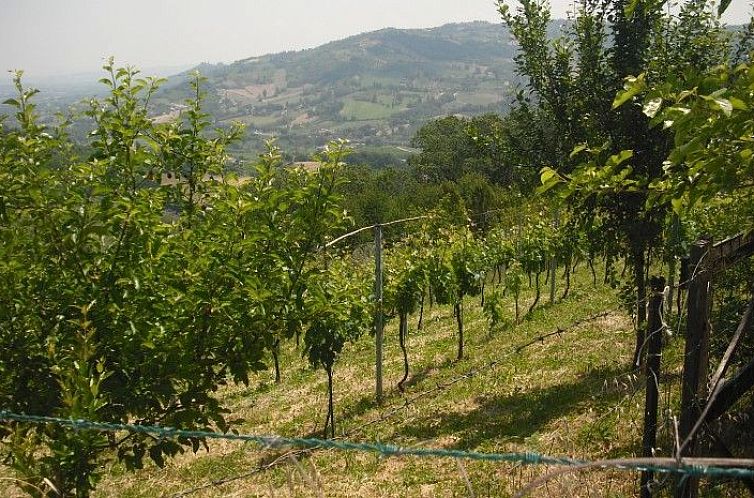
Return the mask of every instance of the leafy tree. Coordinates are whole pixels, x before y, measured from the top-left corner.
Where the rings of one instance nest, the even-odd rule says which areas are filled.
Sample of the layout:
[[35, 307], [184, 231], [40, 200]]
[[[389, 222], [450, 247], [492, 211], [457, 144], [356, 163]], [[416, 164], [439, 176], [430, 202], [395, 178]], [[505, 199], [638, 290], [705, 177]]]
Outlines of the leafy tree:
[[737, 195], [741, 199], [749, 198], [754, 184], [751, 180], [754, 173], [754, 147], [748, 138], [754, 131], [752, 88], [754, 73], [750, 64], [742, 64], [735, 67], [719, 66], [710, 71], [699, 74], [697, 82], [686, 89], [679, 89], [670, 84], [661, 85], [646, 92], [644, 108], [651, 115], [654, 124], [668, 126], [674, 133], [674, 147], [668, 158], [665, 174], [650, 185], [650, 203], [670, 203], [678, 214], [684, 214], [697, 207], [726, 196]]
[[468, 145], [468, 155], [465, 160], [465, 171], [482, 175], [495, 185], [512, 186], [517, 179], [508, 155], [509, 149], [507, 141], [509, 124], [508, 119], [495, 114], [486, 114], [479, 116], [475, 116], [468, 120], [464, 131]]
[[[91, 416], [94, 420], [158, 423], [186, 428], [227, 427], [223, 411], [210, 393], [225, 381], [222, 367], [218, 373], [218, 349], [237, 331], [213, 323], [211, 303], [203, 294], [211, 287], [204, 277], [222, 278], [221, 274], [207, 273], [214, 260], [210, 257], [181, 259], [209, 226], [194, 231], [162, 221], [167, 195], [164, 189], [147, 188], [152, 167], [159, 166], [159, 144], [151, 139], [152, 124], [146, 117], [146, 101], [158, 82], [135, 79], [136, 71], [108, 66], [110, 95], [103, 105], [91, 106], [97, 128], [92, 138], [93, 159], [82, 163], [72, 155], [63, 134], [50, 135], [36, 124], [29, 98], [34, 92], [23, 90], [18, 76], [19, 100], [8, 102], [17, 108], [20, 128], [3, 133], [2, 149], [4, 214], [0, 228], [3, 255], [2, 328], [3, 408], [25, 413], [65, 416]], [[41, 475], [47, 477], [60, 494], [86, 496], [96, 482], [98, 459], [115, 450], [128, 467], [140, 467], [146, 451], [156, 463], [190, 445], [197, 450], [200, 440], [161, 441], [133, 434], [121, 439], [71, 435], [67, 429], [5, 424], [2, 436], [11, 437], [6, 456], [33, 486], [45, 488]], [[260, 354], [245, 356], [243, 372], [253, 369]]]
[[266, 293], [269, 298], [263, 311], [270, 329], [273, 333], [271, 349], [277, 383], [281, 380], [279, 352], [282, 339], [299, 338], [303, 324], [307, 321], [304, 295], [310, 275], [316, 275], [323, 263], [316, 258], [317, 253], [329, 237], [345, 229], [349, 221], [342, 207], [342, 197], [339, 193], [344, 182], [342, 160], [349, 151], [343, 142], [330, 144], [314, 158], [319, 165], [316, 171], [283, 168], [279, 150], [271, 144], [257, 166], [257, 180], [244, 187], [254, 202], [255, 209], [244, 216], [243, 235], [263, 230], [255, 260], [264, 262], [264, 267], [256, 269], [255, 274], [267, 279]]
[[449, 116], [428, 123], [418, 130], [411, 143], [413, 147], [419, 148], [422, 152], [410, 161], [420, 178], [428, 181], [435, 182], [446, 180], [456, 180], [464, 174], [464, 164], [469, 154], [465, 120], [454, 116]]
[[499, 208], [501, 199], [503, 196], [499, 189], [489, 182], [486, 177], [478, 173], [467, 173], [460, 178], [457, 183], [460, 194], [464, 201], [465, 208], [469, 215], [473, 220], [473, 227], [482, 232], [488, 231], [496, 220], [495, 211]]
[[[499, 2], [500, 11], [521, 49], [516, 60], [520, 73], [528, 77], [530, 91], [535, 95], [539, 109], [554, 126], [550, 148], [557, 174], [552, 168], [543, 170], [542, 180], [547, 188], [564, 178], [576, 179], [570, 192], [579, 209], [601, 216], [604, 225], [616, 229], [625, 253], [632, 263], [634, 285], [636, 290], [637, 340], [633, 363], [639, 364], [645, 318], [645, 280], [647, 252], [658, 242], [664, 218], [664, 206], [645, 210], [648, 193], [644, 186], [663, 175], [663, 163], [670, 149], [669, 135], [663, 129], [654, 127], [639, 105], [619, 105], [633, 97], [635, 81], [627, 80], [628, 90], [615, 99], [626, 78], [643, 73], [648, 81], [658, 82], [677, 77], [667, 67], [684, 67], [693, 59], [689, 72], [723, 62], [728, 51], [726, 37], [715, 16], [702, 0], [685, 3], [676, 19], [664, 13], [664, 2], [612, 0], [608, 2], [586, 1], [579, 5], [570, 28], [563, 36], [551, 41], [547, 33], [550, 17], [548, 3], [538, 0], [521, 0], [519, 9], [513, 14], [505, 3]], [[579, 154], [585, 151], [592, 153], [592, 160], [584, 162]]]
[[307, 302], [311, 315], [304, 337], [304, 353], [313, 367], [321, 367], [326, 372], [328, 381], [328, 408], [324, 428], [325, 437], [335, 437], [335, 424], [333, 382], [333, 368], [346, 343], [356, 341], [369, 326], [371, 317], [368, 295], [370, 291], [367, 278], [351, 278], [351, 268], [346, 260], [332, 260], [330, 268], [309, 280]]
[[[182, 223], [192, 225], [197, 213], [208, 196], [210, 187], [223, 172], [228, 159], [226, 149], [240, 139], [242, 130], [240, 126], [234, 125], [226, 132], [219, 132], [212, 140], [201, 140], [210, 124], [209, 115], [202, 110], [204, 95], [201, 86], [205, 79], [196, 71], [192, 76], [191, 85], [193, 98], [186, 101], [187, 107], [184, 120], [176, 120], [164, 126], [148, 130], [146, 134], [152, 133], [155, 141], [160, 144], [160, 159], [162, 169], [175, 178], [175, 188], [170, 192], [181, 215]], [[96, 118], [97, 122], [107, 119], [114, 128], [128, 123], [122, 113], [109, 113], [105, 111], [103, 116]], [[111, 78], [108, 85], [112, 90], [118, 84], [111, 66]], [[145, 111], [152, 94], [145, 96]], [[107, 141], [105, 137], [103, 152], [108, 153]], [[147, 119], [145, 112], [140, 119]], [[93, 107], [95, 117], [98, 111]]]
[[422, 149], [419, 154], [410, 158], [409, 162], [419, 179], [427, 182], [459, 181], [466, 175], [480, 176], [493, 185], [508, 187], [526, 188], [530, 186], [537, 170], [530, 167], [531, 163], [528, 159], [519, 163], [513, 162], [512, 158], [518, 159], [529, 156], [515, 153], [521, 150], [521, 145], [517, 148], [511, 145], [522, 141], [523, 130], [529, 130], [531, 126], [519, 111], [503, 118], [494, 114], [487, 114], [470, 118], [451, 116], [431, 121], [420, 128], [412, 140], [412, 146]]

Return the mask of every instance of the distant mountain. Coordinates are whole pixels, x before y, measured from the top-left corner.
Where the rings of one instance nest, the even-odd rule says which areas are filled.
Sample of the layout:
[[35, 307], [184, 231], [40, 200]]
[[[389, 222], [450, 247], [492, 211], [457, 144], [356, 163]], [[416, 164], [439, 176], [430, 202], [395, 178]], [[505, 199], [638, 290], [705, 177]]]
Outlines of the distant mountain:
[[[490, 112], [505, 112], [512, 99], [515, 48], [504, 25], [484, 22], [471, 22], [426, 29], [384, 29], [354, 36], [311, 49], [254, 57], [227, 64], [202, 64], [196, 67], [208, 80], [202, 86], [206, 94], [205, 111], [222, 126], [238, 120], [248, 125], [245, 142], [233, 151], [234, 157], [254, 156], [262, 149], [264, 140], [276, 136], [285, 151], [303, 159], [331, 139], [345, 138], [379, 162], [410, 155], [409, 142], [416, 130], [430, 119], [451, 114], [474, 115]], [[25, 80], [25, 84], [41, 88], [36, 100], [42, 119], [49, 122], [55, 113], [75, 104], [79, 111], [87, 107], [79, 102], [92, 97], [102, 97], [107, 88], [97, 82], [102, 74], [64, 75]], [[170, 77], [152, 101], [152, 111], [157, 120], [168, 120], [177, 116], [191, 94], [189, 82], [192, 69]], [[0, 102], [15, 93], [8, 78], [0, 81]], [[85, 138], [92, 124], [85, 120], [72, 129], [76, 137]], [[143, 74], [165, 75], [166, 68], [153, 69], [144, 69]], [[13, 112], [6, 106], [0, 106], [0, 114]], [[554, 21], [553, 30], [562, 22]]]
[[[303, 51], [281, 53], [246, 59], [230, 64], [202, 64], [196, 68], [206, 77], [207, 110], [220, 124], [238, 120], [248, 125], [246, 149], [257, 149], [265, 137], [278, 136], [286, 150], [310, 151], [330, 139], [340, 137], [365, 145], [406, 145], [417, 128], [433, 117], [455, 114], [471, 115], [504, 111], [511, 99], [515, 49], [503, 25], [482, 22], [473, 22], [426, 29], [387, 29], [361, 34]], [[154, 104], [161, 120], [177, 115], [189, 91], [187, 72], [172, 78], [159, 94]]]

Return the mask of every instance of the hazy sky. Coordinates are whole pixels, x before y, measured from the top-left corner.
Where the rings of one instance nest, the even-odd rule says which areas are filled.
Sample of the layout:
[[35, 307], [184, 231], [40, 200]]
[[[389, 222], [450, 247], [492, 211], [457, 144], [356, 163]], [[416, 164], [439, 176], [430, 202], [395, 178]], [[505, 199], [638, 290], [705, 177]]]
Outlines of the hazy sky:
[[[196, 64], [202, 62], [230, 62], [247, 57], [286, 50], [307, 48], [358, 33], [388, 27], [433, 27], [449, 22], [477, 20], [500, 22], [494, 0], [117, 0], [0, 0], [0, 71], [21, 67], [32, 78], [56, 74], [70, 74], [97, 71], [105, 57], [112, 55], [122, 63], [147, 68]], [[725, 21], [741, 23], [747, 19], [748, 0], [733, 0]], [[573, 0], [551, 0], [554, 17], [564, 17]]]

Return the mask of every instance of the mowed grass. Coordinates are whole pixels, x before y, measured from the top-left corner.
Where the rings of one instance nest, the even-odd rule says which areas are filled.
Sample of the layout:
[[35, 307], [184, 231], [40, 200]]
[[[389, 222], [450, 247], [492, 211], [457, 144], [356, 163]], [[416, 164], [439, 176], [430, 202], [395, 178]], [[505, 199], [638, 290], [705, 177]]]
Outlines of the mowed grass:
[[[346, 349], [335, 368], [336, 433], [353, 441], [378, 441], [400, 445], [496, 452], [530, 451], [581, 458], [598, 458], [636, 455], [640, 448], [642, 392], [629, 367], [634, 337], [631, 320], [617, 308], [613, 290], [600, 284], [594, 287], [588, 271], [580, 270], [574, 279], [569, 297], [550, 306], [544, 285], [541, 306], [517, 325], [510, 324], [492, 331], [480, 308], [480, 297], [468, 297], [464, 304], [467, 339], [466, 359], [455, 362], [457, 335], [451, 308], [439, 305], [425, 311], [423, 331], [416, 331], [417, 316], [413, 316], [408, 340], [411, 374], [406, 393], [400, 394], [394, 386], [402, 375], [402, 361], [397, 342], [397, 324], [388, 322], [385, 347], [385, 401], [380, 408], [374, 401], [374, 339], [368, 335]], [[212, 442], [209, 452], [188, 453], [170, 461], [164, 469], [152, 467], [131, 475], [114, 467], [99, 489], [98, 496], [108, 496], [116, 489], [119, 496], [165, 496], [228, 478], [230, 482], [197, 490], [196, 496], [468, 496], [470, 487], [476, 496], [507, 496], [551, 467], [407, 457], [386, 458], [353, 451], [321, 450], [288, 456], [286, 450], [261, 448], [232, 442]], [[249, 386], [232, 386], [220, 394], [234, 416], [245, 419], [237, 428], [244, 433], [310, 436], [321, 434], [326, 408], [326, 381], [324, 373], [309, 369], [292, 344], [283, 357], [283, 383], [275, 385], [270, 371], [258, 375]], [[540, 496], [621, 496], [635, 493], [636, 475], [628, 473], [600, 471], [559, 478], [538, 492]], [[516, 347], [559, 328], [568, 330], [516, 353]], [[609, 314], [570, 329], [572, 323], [602, 312]], [[531, 302], [532, 290], [522, 298], [522, 310]], [[478, 373], [450, 383], [473, 370]], [[558, 280], [558, 298], [562, 294], [562, 282]], [[506, 301], [512, 315], [512, 298]], [[406, 401], [427, 392], [410, 404]]]
[[[488, 452], [533, 452], [587, 459], [632, 456], [640, 454], [644, 392], [642, 382], [629, 368], [635, 338], [631, 319], [617, 307], [614, 290], [599, 283], [593, 286], [590, 273], [582, 267], [574, 277], [569, 297], [550, 306], [545, 285], [540, 307], [520, 322], [492, 330], [481, 311], [479, 297], [469, 297], [464, 303], [467, 343], [465, 360], [455, 361], [457, 339], [455, 319], [449, 306], [425, 308], [424, 329], [416, 331], [417, 315], [411, 318], [408, 341], [411, 374], [405, 394], [394, 387], [403, 374], [395, 320], [387, 323], [385, 349], [385, 400], [382, 407], [374, 402], [374, 339], [367, 333], [358, 343], [348, 346], [336, 365], [334, 382], [337, 434], [349, 440]], [[197, 488], [190, 496], [365, 496], [508, 496], [554, 467], [413, 457], [386, 457], [354, 451], [322, 450], [303, 452], [264, 448], [236, 442], [211, 441], [210, 450], [178, 456], [161, 469], [151, 465], [135, 473], [125, 472], [119, 464], [110, 467], [95, 496], [168, 497]], [[245, 420], [235, 428], [243, 433], [291, 436], [320, 436], [326, 411], [326, 378], [322, 371], [309, 369], [292, 343], [283, 354], [283, 383], [274, 384], [272, 371], [259, 373], [250, 384], [227, 387], [219, 395], [234, 417]], [[637, 489], [638, 473], [596, 470], [558, 477], [530, 496], [634, 496]], [[668, 345], [664, 367], [669, 378], [677, 377], [682, 356], [681, 341]], [[677, 404], [676, 395], [663, 392], [661, 411]], [[664, 424], [660, 429], [661, 447], [669, 447], [671, 433]], [[534, 292], [529, 289], [522, 298], [522, 311], [530, 304]], [[560, 329], [566, 331], [539, 342], [537, 337]], [[509, 295], [505, 304], [513, 316], [513, 302]], [[534, 341], [532, 345], [516, 353], [517, 346]], [[605, 316], [570, 325], [603, 312]], [[564, 283], [558, 279], [558, 299]]]

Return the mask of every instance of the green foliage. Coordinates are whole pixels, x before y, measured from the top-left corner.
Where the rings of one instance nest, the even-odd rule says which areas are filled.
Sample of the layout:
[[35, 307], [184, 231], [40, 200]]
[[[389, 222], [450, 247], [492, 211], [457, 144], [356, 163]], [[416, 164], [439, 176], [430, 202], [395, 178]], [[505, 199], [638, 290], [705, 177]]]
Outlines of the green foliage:
[[304, 351], [311, 365], [321, 367], [327, 370], [331, 370], [338, 356], [346, 343], [357, 339], [369, 325], [369, 316], [366, 295], [353, 296], [352, 283], [342, 274], [337, 274], [330, 269], [321, 281], [309, 287], [312, 312], [312, 316], [304, 336]]
[[491, 113], [470, 118], [450, 116], [428, 122], [417, 131], [412, 140], [412, 146], [419, 148], [421, 152], [408, 160], [420, 180], [437, 183], [447, 181], [459, 182], [459, 184], [471, 182], [485, 184], [486, 190], [493, 191], [493, 186], [525, 188], [530, 184], [530, 178], [536, 170], [528, 168], [531, 162], [516, 163], [511, 159], [521, 159], [514, 152], [521, 147], [521, 130], [531, 125], [518, 120], [521, 116], [520, 112], [504, 119]]
[[503, 326], [508, 321], [503, 305], [503, 291], [498, 287], [493, 289], [492, 293], [486, 297], [483, 308], [483, 311], [490, 323], [490, 328], [493, 330]]
[[402, 243], [397, 244], [392, 247], [386, 259], [386, 275], [384, 300], [388, 309], [392, 309], [396, 314], [407, 315], [415, 312], [428, 282], [428, 265], [430, 248], [423, 243], [430, 243], [423, 237], [410, 237]]
[[[22, 88], [19, 74], [15, 79], [19, 96], [7, 102], [16, 109], [18, 128], [0, 128], [0, 385], [0, 407], [22, 413], [171, 426], [186, 429], [229, 429], [230, 421], [213, 393], [228, 381], [248, 382], [248, 373], [266, 368], [265, 357], [278, 339], [295, 335], [305, 323], [321, 318], [306, 300], [305, 291], [322, 266], [315, 255], [326, 240], [348, 224], [337, 193], [345, 146], [333, 143], [318, 158], [322, 165], [315, 173], [282, 169], [279, 152], [272, 146], [256, 166], [258, 175], [244, 183], [225, 174], [226, 148], [239, 138], [240, 128], [211, 131], [201, 105], [200, 77], [195, 77], [195, 93], [181, 119], [173, 123], [155, 124], [148, 116], [148, 102], [161, 82], [137, 77], [137, 71], [108, 64], [103, 82], [111, 91], [104, 101], [91, 103], [89, 115], [96, 122], [87, 158], [78, 157], [62, 126], [49, 130], [37, 123], [31, 98], [36, 92]], [[31, 486], [69, 496], [88, 496], [105, 462], [117, 458], [129, 469], [140, 468], [147, 457], [159, 465], [188, 446], [196, 452], [203, 442], [195, 438], [166, 440], [133, 433], [120, 439], [65, 429], [4, 423], [0, 429], [3, 457]], [[155, 179], [170, 171], [179, 181], [160, 186]]]
[[523, 287], [525, 275], [521, 265], [518, 261], [514, 261], [510, 266], [506, 268], [505, 280], [504, 281], [505, 288], [513, 294], [515, 303], [515, 319], [518, 324], [520, 318], [519, 305], [519, 298]]
[[330, 430], [330, 436], [335, 438], [335, 424], [333, 390], [333, 368], [338, 357], [347, 343], [356, 341], [368, 327], [371, 320], [371, 308], [368, 297], [370, 292], [367, 278], [350, 278], [352, 268], [344, 258], [330, 262], [329, 268], [309, 280], [306, 299], [310, 315], [308, 325], [304, 335], [304, 344], [303, 353], [308, 359], [310, 365], [324, 369], [328, 376], [328, 411], [324, 432], [328, 436], [328, 423]]
[[751, 94], [754, 83], [754, 72], [749, 64], [742, 64], [736, 67], [720, 66], [709, 72], [700, 74], [693, 87], [687, 89], [677, 88], [670, 84], [661, 85], [648, 92], [645, 98], [647, 102], [659, 102], [658, 109], [653, 117], [653, 124], [670, 128], [674, 133], [674, 148], [670, 155], [662, 177], [650, 183], [651, 195], [648, 201], [649, 206], [669, 202], [677, 214], [684, 214], [719, 197], [747, 193], [752, 186], [750, 179], [754, 173], [754, 147], [749, 138], [754, 131], [754, 118], [751, 110], [754, 105]]
[[466, 126], [465, 120], [454, 116], [450, 116], [430, 122], [418, 130], [412, 141], [412, 146], [423, 150], [416, 159], [411, 161], [420, 176], [430, 181], [437, 182], [444, 180], [456, 180], [464, 174], [464, 165], [467, 155], [467, 136], [465, 132]]
[[481, 284], [484, 279], [484, 273], [486, 269], [484, 263], [484, 255], [482, 246], [475, 240], [469, 230], [464, 227], [456, 237], [457, 237], [453, 246], [450, 259], [450, 263], [454, 273], [454, 279], [458, 287], [459, 300], [468, 295], [472, 296], [477, 295], [481, 292]]
[[[451, 261], [452, 253], [449, 244], [444, 241], [447, 239], [441, 238], [441, 242], [431, 254], [429, 259], [428, 266], [429, 284], [435, 301], [440, 304], [446, 304], [455, 303], [457, 300], [459, 285]], [[450, 237], [450, 233], [446, 230], [441, 230], [440, 237]]]

